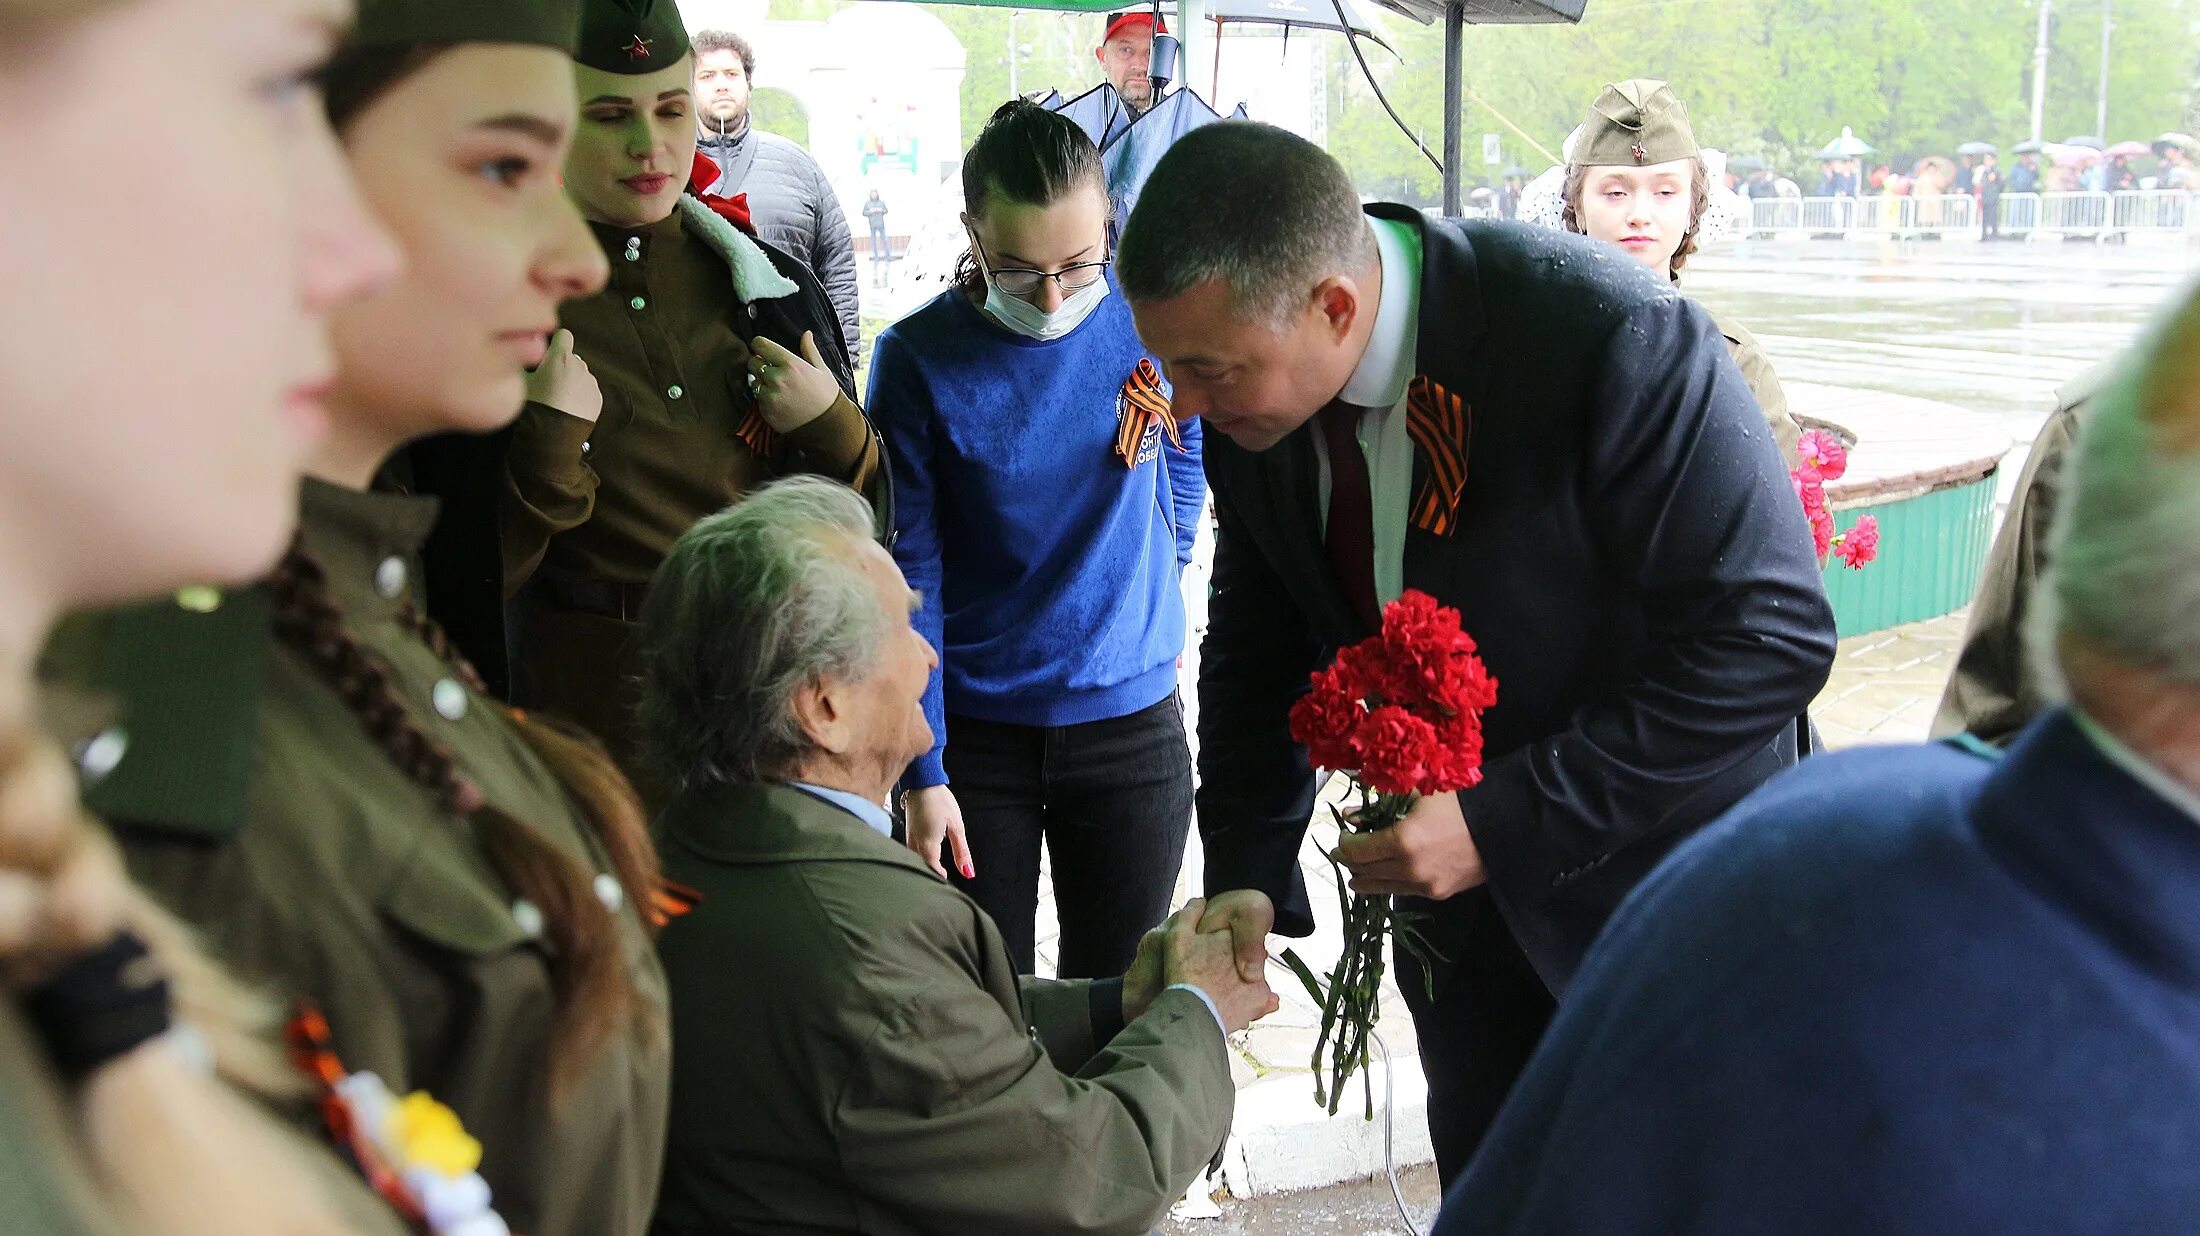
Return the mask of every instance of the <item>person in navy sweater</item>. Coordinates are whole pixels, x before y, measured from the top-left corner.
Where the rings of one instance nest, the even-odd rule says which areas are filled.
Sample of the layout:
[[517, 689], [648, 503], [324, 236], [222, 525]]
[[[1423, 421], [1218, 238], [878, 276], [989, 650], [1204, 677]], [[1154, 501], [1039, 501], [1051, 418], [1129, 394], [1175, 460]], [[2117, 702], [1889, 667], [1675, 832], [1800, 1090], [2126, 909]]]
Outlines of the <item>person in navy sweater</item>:
[[1976, 739], [1819, 757], [1774, 780], [1678, 852], [1622, 906], [1587, 959], [1556, 1022], [1437, 1224], [1437, 1233], [1819, 1234], [2190, 1233], [2200, 1226], [2200, 537], [2200, 295], [2188, 294], [2171, 323], [2103, 394], [2079, 444], [2040, 626], [2070, 699], [2033, 720], [2004, 758]]
[[1132, 961], [1143, 933], [1166, 916], [1193, 814], [1192, 770], [1177, 681], [1186, 634], [1179, 572], [1190, 561], [1205, 494], [1197, 423], [1177, 424], [1157, 366], [1140, 343], [1109, 271], [1107, 188], [1096, 148], [1069, 119], [1018, 100], [997, 110], [967, 155], [962, 171], [971, 248], [958, 284], [887, 330], [876, 341], [868, 403], [884, 431], [895, 494], [896, 562], [925, 601], [917, 623], [942, 656], [924, 704], [938, 742], [902, 779], [909, 846], [975, 899], [999, 925], [1019, 972], [1032, 973], [1041, 843], [1050, 854], [1061, 929], [1058, 975], [1067, 978], [1118, 974]]

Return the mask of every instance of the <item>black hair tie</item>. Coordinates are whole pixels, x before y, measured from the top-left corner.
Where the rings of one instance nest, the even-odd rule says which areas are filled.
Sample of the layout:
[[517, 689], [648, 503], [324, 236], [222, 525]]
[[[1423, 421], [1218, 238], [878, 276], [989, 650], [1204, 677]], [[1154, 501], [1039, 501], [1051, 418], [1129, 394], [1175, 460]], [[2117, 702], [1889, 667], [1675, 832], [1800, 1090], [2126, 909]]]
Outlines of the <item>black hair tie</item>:
[[150, 955], [143, 941], [126, 930], [95, 949], [80, 956], [23, 995], [23, 1007], [65, 1080], [75, 1082], [169, 1030], [173, 1021], [169, 981], [145, 964]]

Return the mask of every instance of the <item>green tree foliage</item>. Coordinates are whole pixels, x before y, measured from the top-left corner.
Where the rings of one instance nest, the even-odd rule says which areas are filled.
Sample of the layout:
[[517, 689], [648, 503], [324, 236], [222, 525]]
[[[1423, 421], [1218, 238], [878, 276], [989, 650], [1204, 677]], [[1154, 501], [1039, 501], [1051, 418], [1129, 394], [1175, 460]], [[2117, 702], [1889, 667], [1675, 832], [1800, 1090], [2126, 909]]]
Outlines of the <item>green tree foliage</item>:
[[[1497, 170], [1480, 161], [1481, 134], [1500, 134], [1505, 160], [1540, 169], [1549, 161], [1490, 112], [1493, 107], [1554, 154], [1604, 82], [1634, 76], [1670, 79], [1687, 104], [1700, 141], [1736, 153], [1751, 153], [1809, 185], [1817, 179], [1812, 153], [1849, 126], [1898, 169], [1976, 138], [2009, 145], [2028, 136], [2035, 0], [1592, 0], [1582, 26], [1469, 27], [1465, 42], [1466, 83], [1489, 107], [1468, 101], [1465, 111], [1467, 177], [1489, 182]], [[2185, 125], [2200, 61], [2200, 0], [2112, 0], [2115, 26], [2111, 60], [2109, 140], [2146, 137]], [[1346, 55], [1330, 88], [1331, 146], [1371, 193], [1433, 203], [1441, 185], [1435, 170], [1390, 123]], [[2059, 0], [2055, 7], [2046, 126], [2049, 140], [2092, 131], [2098, 80], [2101, 0]], [[1369, 47], [1370, 61], [1391, 101], [1433, 150], [1441, 138], [1442, 31], [1396, 23], [1400, 61]]]

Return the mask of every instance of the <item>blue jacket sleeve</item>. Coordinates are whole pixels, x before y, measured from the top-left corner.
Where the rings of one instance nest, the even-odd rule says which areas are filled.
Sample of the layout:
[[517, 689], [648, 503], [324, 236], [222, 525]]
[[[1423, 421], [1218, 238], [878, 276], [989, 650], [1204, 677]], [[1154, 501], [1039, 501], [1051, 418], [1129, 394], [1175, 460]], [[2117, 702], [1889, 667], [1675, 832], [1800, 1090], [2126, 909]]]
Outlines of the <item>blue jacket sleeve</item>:
[[892, 552], [909, 586], [920, 594], [923, 603], [912, 619], [917, 629], [941, 656], [943, 669], [935, 670], [925, 690], [922, 707], [935, 739], [931, 750], [913, 762], [903, 777], [903, 789], [919, 789], [947, 783], [942, 762], [946, 737], [942, 683], [945, 654], [942, 650], [944, 619], [942, 592], [943, 570], [937, 530], [933, 440], [936, 417], [929, 389], [910, 349], [891, 328], [875, 341], [866, 405], [882, 432], [893, 485], [897, 535]]
[[1180, 568], [1191, 563], [1198, 532], [1198, 522], [1204, 508], [1206, 484], [1202, 458], [1201, 421], [1194, 419], [1179, 425], [1178, 430], [1182, 444], [1181, 450], [1165, 446], [1163, 454], [1167, 469]]

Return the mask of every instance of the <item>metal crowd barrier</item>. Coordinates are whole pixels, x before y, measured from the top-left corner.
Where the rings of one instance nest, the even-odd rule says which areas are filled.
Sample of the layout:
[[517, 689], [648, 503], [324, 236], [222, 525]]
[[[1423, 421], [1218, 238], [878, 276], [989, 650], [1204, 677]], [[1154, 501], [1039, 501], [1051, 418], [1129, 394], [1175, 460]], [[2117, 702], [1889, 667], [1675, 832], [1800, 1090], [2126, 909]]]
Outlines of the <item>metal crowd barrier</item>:
[[[1972, 196], [1951, 194], [1923, 197], [1906, 196], [1770, 198], [1751, 201], [1749, 233], [1754, 235], [1825, 236], [1877, 235], [1963, 237], [1979, 234], [1979, 203]], [[2128, 235], [2192, 236], [2200, 240], [2200, 210], [2191, 191], [2155, 189], [2114, 193], [2090, 192], [2004, 193], [1999, 200], [1999, 229], [2007, 236], [2043, 235], [2103, 239]]]

